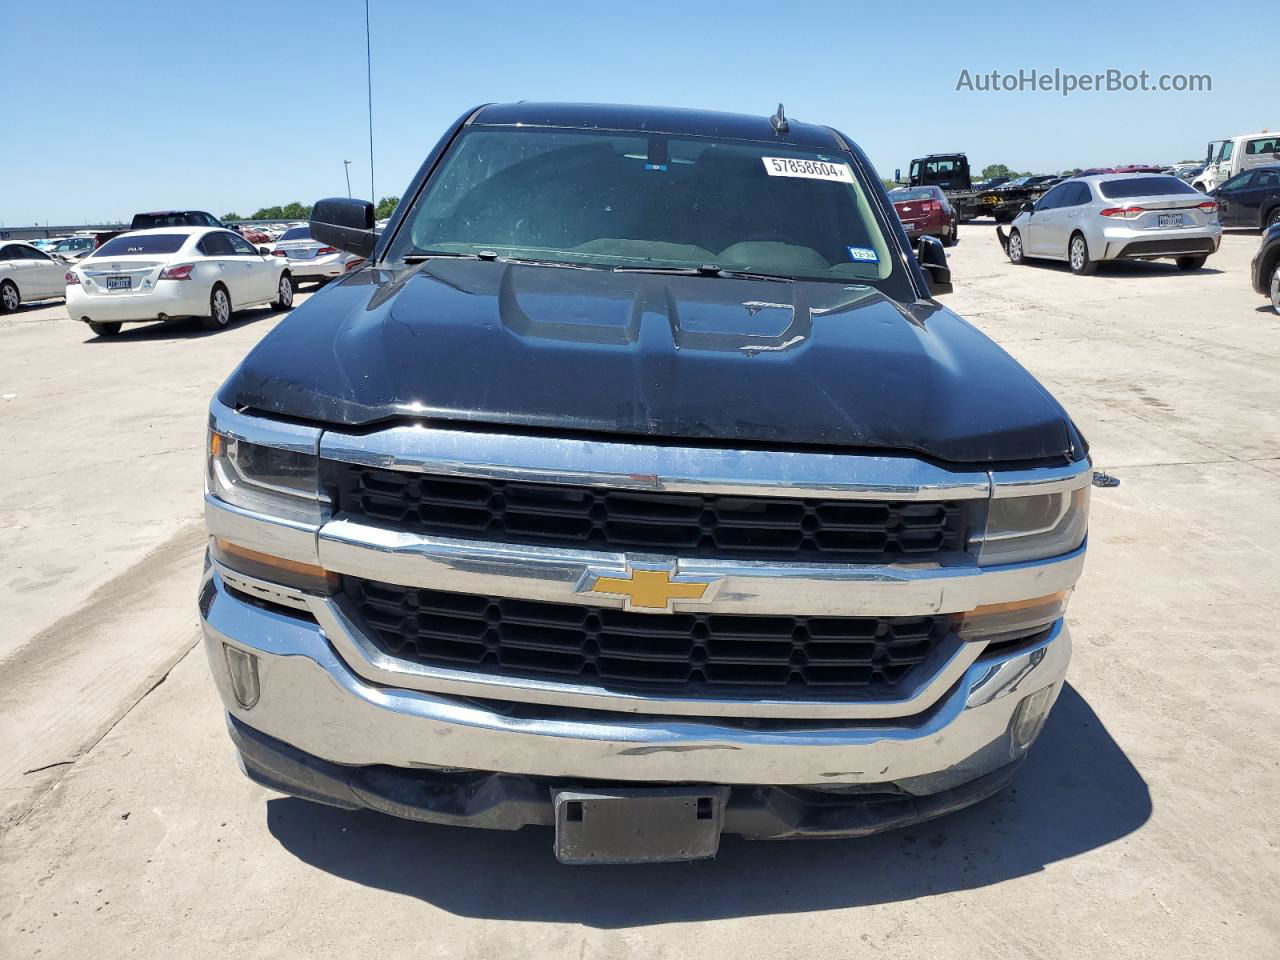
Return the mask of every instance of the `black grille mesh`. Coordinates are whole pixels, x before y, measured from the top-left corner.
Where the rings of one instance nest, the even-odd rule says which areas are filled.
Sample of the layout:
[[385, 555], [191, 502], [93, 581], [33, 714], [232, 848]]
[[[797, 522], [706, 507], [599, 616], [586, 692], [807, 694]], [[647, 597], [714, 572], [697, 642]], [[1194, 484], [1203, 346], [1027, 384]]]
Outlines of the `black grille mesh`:
[[904, 502], [650, 492], [420, 474], [334, 462], [325, 462], [338, 491], [338, 510], [347, 514], [418, 533], [529, 544], [621, 551], [648, 551], [694, 557], [821, 562], [877, 562], [919, 558], [963, 548], [963, 512], [960, 502]]
[[805, 688], [886, 688], [900, 682], [948, 634], [949, 617], [813, 617], [704, 614], [645, 614], [585, 606], [498, 598], [398, 586], [346, 577], [346, 594], [377, 644], [388, 654], [428, 665], [461, 667], [508, 676], [551, 677], [617, 686], [673, 687], [690, 694], [698, 689], [753, 688], [804, 694]]

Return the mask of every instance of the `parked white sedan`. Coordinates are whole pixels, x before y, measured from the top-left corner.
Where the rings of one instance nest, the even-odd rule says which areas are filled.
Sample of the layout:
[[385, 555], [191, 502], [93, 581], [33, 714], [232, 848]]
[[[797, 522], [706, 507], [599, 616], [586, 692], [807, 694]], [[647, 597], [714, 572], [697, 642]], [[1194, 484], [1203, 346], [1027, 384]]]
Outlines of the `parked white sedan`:
[[287, 259], [289, 269], [296, 282], [309, 281], [327, 282], [361, 266], [365, 259], [313, 239], [308, 225], [291, 226], [272, 247], [273, 256]]
[[217, 330], [227, 326], [234, 311], [263, 303], [284, 310], [293, 306], [294, 283], [285, 261], [265, 254], [233, 231], [204, 227], [169, 227], [125, 233], [110, 240], [65, 273], [67, 309], [72, 318], [88, 323], [94, 333], [102, 337], [117, 334], [123, 323], [161, 321], [198, 316], [206, 329]]
[[0, 314], [15, 311], [21, 303], [64, 296], [64, 279], [65, 265], [28, 243], [10, 242], [0, 244]]

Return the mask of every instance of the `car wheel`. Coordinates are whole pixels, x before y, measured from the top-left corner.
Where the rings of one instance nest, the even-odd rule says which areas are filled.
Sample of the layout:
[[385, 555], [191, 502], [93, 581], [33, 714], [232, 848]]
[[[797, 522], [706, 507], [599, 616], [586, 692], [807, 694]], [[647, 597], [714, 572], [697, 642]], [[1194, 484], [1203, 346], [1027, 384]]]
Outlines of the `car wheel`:
[[1089, 256], [1087, 243], [1082, 234], [1076, 233], [1072, 237], [1069, 243], [1068, 258], [1071, 271], [1078, 275], [1093, 275], [1097, 269], [1097, 263], [1091, 260]]
[[290, 310], [293, 304], [294, 290], [293, 279], [287, 271], [281, 274], [278, 284], [277, 297], [270, 303], [275, 310]]
[[213, 287], [210, 297], [210, 315], [201, 319], [201, 325], [207, 330], [218, 330], [223, 329], [229, 324], [231, 317], [231, 303], [226, 288], [219, 284]]
[[4, 281], [0, 286], [0, 313], [6, 313], [14, 311], [18, 308], [21, 302], [20, 294], [15, 284], [10, 281]]
[[122, 326], [122, 322], [89, 322], [90, 329], [97, 337], [106, 337], [113, 336], [119, 333]]
[[1280, 265], [1277, 265], [1270, 282], [1270, 297], [1273, 309], [1277, 314], [1280, 314]]
[[1176, 258], [1176, 263], [1179, 270], [1186, 271], [1192, 271], [1200, 269], [1206, 262], [1208, 256], [1185, 256]]
[[1265, 230], [1273, 226], [1280, 225], [1280, 207], [1277, 207], [1268, 214], [1264, 219], [1263, 229]]
[[1015, 228], [1011, 232], [1008, 243], [1007, 253], [1011, 263], [1017, 265], [1025, 263], [1026, 257], [1022, 239], [1019, 231]]
[[958, 240], [958, 220], [953, 219], [949, 229], [942, 239], [943, 245], [947, 247], [954, 246]]

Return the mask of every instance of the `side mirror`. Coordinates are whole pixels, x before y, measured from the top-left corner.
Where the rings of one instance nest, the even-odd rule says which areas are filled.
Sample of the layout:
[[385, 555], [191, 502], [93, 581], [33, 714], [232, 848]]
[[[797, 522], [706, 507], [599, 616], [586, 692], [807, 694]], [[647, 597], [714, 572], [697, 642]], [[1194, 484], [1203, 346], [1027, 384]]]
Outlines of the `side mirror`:
[[370, 257], [377, 243], [378, 236], [374, 229], [374, 206], [371, 202], [346, 198], [329, 198], [318, 201], [313, 208], [309, 223], [312, 238], [364, 258]]
[[924, 273], [931, 295], [936, 296], [953, 292], [953, 286], [944, 248], [940, 240], [932, 236], [924, 236], [920, 239], [917, 254], [917, 259]]
[[902, 182], [901, 171], [900, 167], [895, 169], [894, 181], [899, 183]]
[[264, 246], [259, 246], [257, 249], [260, 255], [264, 257], [267, 257], [271, 255], [271, 252], [269, 248]]
[[1035, 213], [1035, 203], [1031, 201], [1027, 201], [1022, 204], [1020, 211], [1022, 212], [1031, 213]]

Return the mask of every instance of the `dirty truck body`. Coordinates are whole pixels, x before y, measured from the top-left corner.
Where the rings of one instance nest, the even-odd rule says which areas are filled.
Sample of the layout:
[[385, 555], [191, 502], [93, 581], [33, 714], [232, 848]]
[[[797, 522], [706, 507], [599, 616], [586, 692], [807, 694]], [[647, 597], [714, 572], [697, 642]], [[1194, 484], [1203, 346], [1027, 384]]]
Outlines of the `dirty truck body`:
[[1061, 689], [1071, 651], [1063, 612], [1084, 561], [1090, 468], [1086, 445], [1057, 401], [1006, 353], [935, 299], [866, 157], [836, 130], [787, 120], [649, 108], [524, 103], [480, 108], [457, 121], [426, 161], [380, 239], [359, 201], [321, 201], [312, 232], [371, 260], [293, 312], [249, 354], [211, 401], [205, 505], [211, 547], [198, 599], [210, 665], [245, 772], [258, 783], [310, 800], [441, 823], [500, 829], [553, 826], [556, 855], [568, 863], [690, 859], [714, 854], [722, 832], [757, 837], [856, 836], [939, 816], [995, 793], [1021, 764]]

